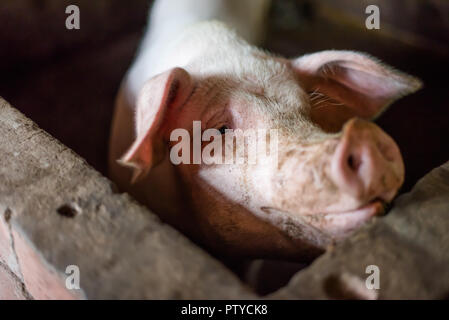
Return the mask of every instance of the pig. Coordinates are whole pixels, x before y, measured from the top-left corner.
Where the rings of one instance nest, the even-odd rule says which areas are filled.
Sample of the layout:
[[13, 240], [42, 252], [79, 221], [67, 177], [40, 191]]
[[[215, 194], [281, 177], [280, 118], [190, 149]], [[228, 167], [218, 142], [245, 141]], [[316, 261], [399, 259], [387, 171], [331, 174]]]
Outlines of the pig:
[[[270, 2], [265, 0], [165, 0], [154, 2], [148, 27], [135, 60], [123, 80], [117, 96], [111, 131], [109, 159], [110, 176], [120, 189], [129, 193], [169, 223], [212, 252], [225, 256], [298, 260], [307, 260], [322, 252], [329, 246], [345, 238], [375, 216], [382, 214], [385, 205], [393, 200], [404, 180], [404, 165], [399, 148], [392, 138], [370, 120], [377, 118], [393, 101], [420, 89], [420, 80], [390, 67], [368, 54], [352, 51], [326, 50], [290, 59], [267, 52], [257, 47], [263, 37], [263, 28]], [[201, 130], [217, 129], [223, 140], [228, 130], [275, 129], [278, 134], [277, 160], [254, 164], [172, 164], [169, 154], [177, 142], [170, 139], [171, 132], [180, 128], [192, 131], [194, 121], [201, 121]]]

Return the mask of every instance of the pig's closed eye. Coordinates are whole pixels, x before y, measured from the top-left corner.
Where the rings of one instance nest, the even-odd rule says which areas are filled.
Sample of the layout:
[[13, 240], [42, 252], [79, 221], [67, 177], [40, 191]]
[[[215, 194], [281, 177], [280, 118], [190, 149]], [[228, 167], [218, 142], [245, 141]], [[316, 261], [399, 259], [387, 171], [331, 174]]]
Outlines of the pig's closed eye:
[[222, 126], [218, 129], [221, 135], [222, 133], [222, 135], [225, 134], [227, 129], [229, 129], [228, 126], [224, 125]]

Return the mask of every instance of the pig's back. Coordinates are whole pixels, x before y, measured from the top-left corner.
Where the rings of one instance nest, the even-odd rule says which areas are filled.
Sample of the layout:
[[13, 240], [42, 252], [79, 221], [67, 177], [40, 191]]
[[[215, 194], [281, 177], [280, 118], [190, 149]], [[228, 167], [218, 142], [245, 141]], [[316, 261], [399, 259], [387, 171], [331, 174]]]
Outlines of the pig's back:
[[233, 60], [228, 58], [234, 55], [239, 56], [237, 51], [249, 50], [250, 46], [240, 37], [251, 42], [256, 42], [261, 39], [263, 22], [270, 0], [250, 0], [246, 1], [234, 0], [175, 0], [162, 0], [155, 3], [151, 13], [149, 28], [145, 35], [136, 58], [125, 79], [124, 85], [128, 102], [133, 105], [136, 97], [140, 89], [146, 81], [153, 76], [174, 67], [183, 67], [193, 72], [198, 71], [206, 73], [213, 72], [214, 68], [223, 73], [226, 68], [222, 63], [224, 56], [228, 62]]
[[240, 35], [249, 42], [257, 44], [257, 42], [261, 40], [264, 22], [271, 0], [169, 0], [160, 0], [155, 2], [151, 10], [148, 30], [144, 38], [143, 42], [158, 42], [160, 39], [162, 42], [175, 37], [189, 26], [199, 22], [215, 20], [220, 21], [235, 28]]

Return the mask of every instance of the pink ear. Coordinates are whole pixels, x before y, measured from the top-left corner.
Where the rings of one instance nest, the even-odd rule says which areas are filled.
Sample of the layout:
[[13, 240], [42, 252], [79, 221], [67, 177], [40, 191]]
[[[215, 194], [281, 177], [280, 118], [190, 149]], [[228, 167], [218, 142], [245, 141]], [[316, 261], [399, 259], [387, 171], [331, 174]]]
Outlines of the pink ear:
[[163, 152], [160, 147], [162, 143], [161, 129], [169, 111], [174, 110], [183, 105], [192, 92], [193, 84], [191, 77], [183, 68], [175, 68], [155, 76], [146, 82], [139, 94], [137, 99], [136, 118], [136, 139], [130, 148], [126, 153], [118, 162], [123, 165], [134, 169], [132, 183], [143, 177], [144, 177], [157, 162], [158, 152]]
[[377, 117], [389, 105], [398, 98], [414, 92], [421, 88], [422, 84], [420, 80], [398, 71], [365, 54], [349, 51], [339, 51], [329, 50], [303, 56], [292, 61], [292, 66], [298, 74], [298, 79], [311, 95], [310, 100], [312, 108], [312, 118], [318, 122], [321, 126], [333, 131], [339, 130], [346, 120], [355, 116], [368, 119]]

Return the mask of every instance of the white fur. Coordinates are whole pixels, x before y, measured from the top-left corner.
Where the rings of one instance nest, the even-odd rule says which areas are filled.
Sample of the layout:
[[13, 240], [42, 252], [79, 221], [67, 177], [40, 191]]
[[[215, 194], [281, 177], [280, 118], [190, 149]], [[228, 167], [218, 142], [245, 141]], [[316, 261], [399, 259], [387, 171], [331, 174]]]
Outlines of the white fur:
[[260, 41], [263, 36], [263, 22], [271, 0], [218, 0], [214, 1], [208, 0], [164, 0], [155, 2], [151, 11], [148, 27], [137, 56], [126, 78], [124, 86], [127, 99], [129, 105], [134, 105], [138, 93], [148, 79], [157, 74], [174, 67], [184, 67], [196, 57], [204, 56], [204, 51], [216, 52], [218, 61], [220, 54], [229, 54], [229, 50], [224, 50], [226, 42], [234, 41], [238, 38], [236, 34], [227, 32], [213, 23], [200, 23], [207, 21], [220, 21], [234, 27], [238, 34], [248, 41], [255, 44]]

